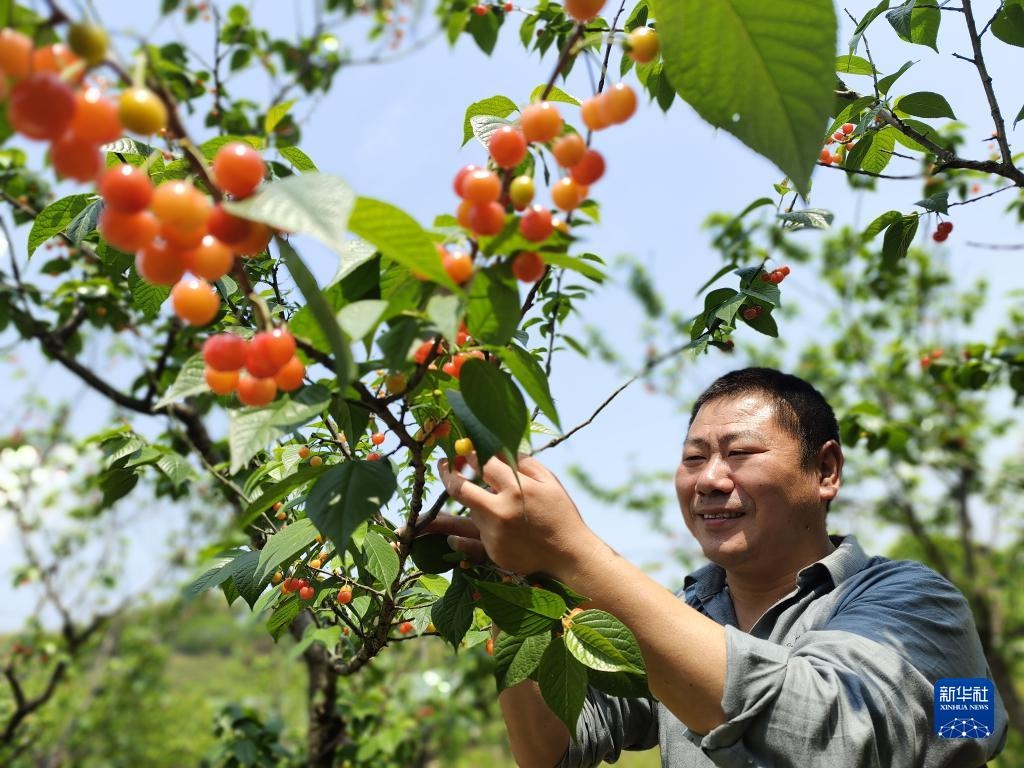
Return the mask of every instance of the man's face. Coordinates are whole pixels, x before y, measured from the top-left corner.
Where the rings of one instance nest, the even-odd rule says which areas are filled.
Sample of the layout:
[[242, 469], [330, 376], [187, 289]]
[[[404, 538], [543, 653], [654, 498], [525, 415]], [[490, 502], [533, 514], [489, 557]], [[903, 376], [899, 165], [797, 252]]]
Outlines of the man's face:
[[708, 559], [726, 568], [766, 565], [787, 560], [787, 554], [803, 548], [814, 537], [820, 537], [824, 502], [819, 489], [818, 471], [802, 469], [799, 442], [777, 423], [772, 406], [759, 394], [714, 400], [702, 406], [690, 428], [684, 446], [682, 459], [674, 480], [685, 522]]

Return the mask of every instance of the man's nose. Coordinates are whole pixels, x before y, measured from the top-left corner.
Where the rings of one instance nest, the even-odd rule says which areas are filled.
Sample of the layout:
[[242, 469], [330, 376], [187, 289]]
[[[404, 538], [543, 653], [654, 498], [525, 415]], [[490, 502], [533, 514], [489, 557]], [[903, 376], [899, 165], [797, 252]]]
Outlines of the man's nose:
[[711, 456], [701, 469], [697, 478], [696, 490], [699, 494], [708, 495], [716, 492], [729, 493], [733, 487], [729, 467], [722, 457], [716, 454]]

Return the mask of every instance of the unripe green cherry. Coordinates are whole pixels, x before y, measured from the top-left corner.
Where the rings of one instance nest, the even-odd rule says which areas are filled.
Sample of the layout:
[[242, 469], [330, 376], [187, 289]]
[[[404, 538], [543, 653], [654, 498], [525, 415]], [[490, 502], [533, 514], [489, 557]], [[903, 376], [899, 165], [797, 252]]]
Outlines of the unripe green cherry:
[[525, 209], [533, 200], [535, 193], [535, 185], [532, 177], [525, 175], [521, 175], [512, 180], [509, 190], [509, 197], [512, 204], [516, 210], [521, 211]]

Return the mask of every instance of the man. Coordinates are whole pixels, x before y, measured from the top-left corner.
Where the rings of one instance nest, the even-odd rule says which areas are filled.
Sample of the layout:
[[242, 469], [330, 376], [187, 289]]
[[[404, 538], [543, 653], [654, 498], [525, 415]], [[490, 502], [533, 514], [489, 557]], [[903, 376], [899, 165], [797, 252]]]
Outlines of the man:
[[545, 572], [592, 599], [590, 606], [610, 611], [631, 628], [643, 653], [654, 700], [618, 699], [590, 689], [574, 743], [530, 680], [501, 693], [500, 702], [514, 757], [524, 767], [589, 766], [617, 759], [621, 750], [661, 747], [663, 766], [805, 766], [979, 767], [1002, 748], [1008, 723], [1001, 701], [995, 696], [995, 728], [989, 738], [938, 738], [932, 724], [934, 684], [941, 678], [990, 678], [969, 608], [960, 592], [938, 574], [917, 563], [866, 556], [853, 537], [828, 537], [824, 516], [840, 487], [843, 459], [835, 416], [824, 398], [806, 381], [770, 369], [752, 368], [726, 374], [701, 395], [694, 406], [675, 483], [684, 521], [711, 563], [687, 577], [681, 601], [613, 551], [588, 528], [558, 480], [538, 462], [525, 457], [519, 464], [521, 487], [511, 467], [493, 458], [483, 469], [484, 489], [442, 466], [442, 478], [450, 495], [470, 508], [471, 516], [438, 521], [458, 550], [487, 555], [500, 566], [524, 574]]

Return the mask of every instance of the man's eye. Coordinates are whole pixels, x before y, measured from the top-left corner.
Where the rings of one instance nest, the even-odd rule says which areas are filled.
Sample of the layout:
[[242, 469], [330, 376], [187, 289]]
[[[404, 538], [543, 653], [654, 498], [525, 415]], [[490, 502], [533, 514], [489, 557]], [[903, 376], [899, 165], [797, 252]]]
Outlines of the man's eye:
[[694, 463], [703, 460], [703, 456], [697, 455], [693, 455], [689, 456], [684, 456], [683, 461], [685, 463]]

